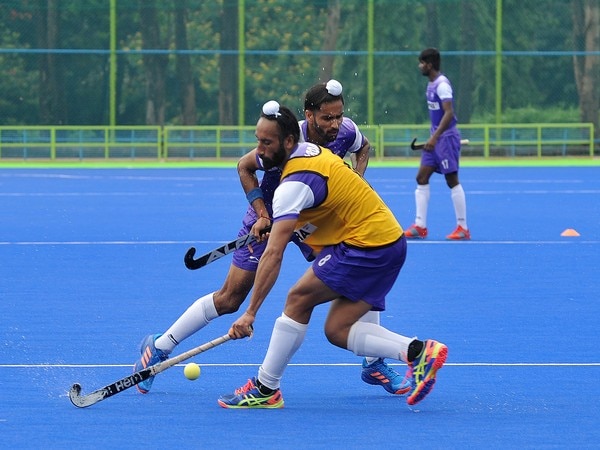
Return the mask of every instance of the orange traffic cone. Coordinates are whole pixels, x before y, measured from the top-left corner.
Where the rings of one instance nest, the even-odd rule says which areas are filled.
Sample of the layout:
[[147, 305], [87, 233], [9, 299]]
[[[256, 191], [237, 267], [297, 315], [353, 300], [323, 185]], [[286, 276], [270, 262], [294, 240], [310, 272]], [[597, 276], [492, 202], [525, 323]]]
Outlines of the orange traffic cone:
[[580, 236], [580, 232], [579, 234], [575, 229], [569, 228], [568, 228], [561, 233], [561, 236], [566, 237], [575, 237]]

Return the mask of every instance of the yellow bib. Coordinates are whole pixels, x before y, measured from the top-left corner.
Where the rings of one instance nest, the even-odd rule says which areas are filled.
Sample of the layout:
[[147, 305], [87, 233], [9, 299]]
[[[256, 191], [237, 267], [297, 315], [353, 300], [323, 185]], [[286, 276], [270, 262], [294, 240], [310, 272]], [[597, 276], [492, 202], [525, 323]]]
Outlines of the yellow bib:
[[326, 180], [327, 188], [326, 198], [322, 203], [301, 211], [298, 221], [299, 226], [310, 223], [318, 228], [304, 241], [318, 252], [325, 246], [335, 245], [343, 242], [349, 245], [362, 248], [378, 247], [392, 243], [399, 239], [403, 232], [402, 228], [391, 211], [379, 196], [365, 180], [339, 157], [327, 149], [313, 146], [313, 150], [308, 152], [293, 152], [282, 172], [281, 183], [285, 183], [285, 178], [294, 173], [309, 172], [317, 174]]

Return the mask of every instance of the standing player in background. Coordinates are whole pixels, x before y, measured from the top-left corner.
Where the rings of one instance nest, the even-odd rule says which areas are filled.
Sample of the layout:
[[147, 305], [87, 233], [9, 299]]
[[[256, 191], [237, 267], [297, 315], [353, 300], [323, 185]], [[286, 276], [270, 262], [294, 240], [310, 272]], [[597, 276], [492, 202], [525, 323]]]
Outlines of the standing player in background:
[[[253, 286], [258, 263], [267, 244], [260, 239], [255, 244], [236, 250], [226, 278], [221, 288], [198, 298], [164, 333], [145, 336], [141, 344], [141, 358], [134, 364], [134, 372], [167, 359], [176, 346], [220, 316], [236, 312], [245, 300]], [[318, 83], [308, 90], [305, 96], [305, 120], [300, 122], [300, 140], [309, 142], [326, 147], [341, 158], [350, 152], [354, 169], [363, 176], [367, 167], [370, 148], [369, 142], [351, 119], [343, 117], [344, 103], [341, 83], [331, 79], [328, 83]], [[251, 233], [259, 237], [262, 230], [271, 224], [273, 194], [280, 181], [281, 169], [269, 161], [264, 161], [255, 148], [238, 161], [238, 172], [243, 189], [250, 205], [242, 221], [243, 225], [238, 234], [240, 236]], [[410, 382], [379, 358], [364, 358], [361, 378], [369, 384], [380, 385], [391, 394], [405, 394], [410, 388]], [[313, 250], [307, 245], [294, 241], [300, 248], [306, 259], [310, 261], [314, 259]], [[152, 377], [136, 385], [139, 391], [146, 394], [150, 391], [153, 381]], [[365, 314], [364, 321], [379, 324], [379, 311], [371, 311]], [[256, 171], [264, 171], [260, 186]]]
[[435, 385], [437, 371], [444, 365], [448, 350], [445, 345], [434, 340], [423, 341], [392, 332], [377, 324], [361, 321], [362, 317], [371, 310], [385, 310], [386, 299], [405, 261], [407, 245], [402, 228], [389, 208], [367, 182], [327, 149], [310, 143], [297, 143], [298, 124], [291, 111], [272, 100], [265, 104], [256, 128], [259, 153], [264, 161], [272, 161], [283, 169], [282, 176], [273, 198], [273, 223], [266, 247], [257, 269], [255, 284], [247, 309], [233, 324], [228, 333], [234, 339], [251, 335], [256, 315], [278, 278], [287, 245], [296, 228], [311, 223], [316, 230], [304, 241], [313, 248], [317, 258], [289, 291], [282, 315], [276, 319], [266, 355], [257, 375], [232, 394], [221, 397], [218, 402], [223, 408], [282, 408], [284, 403], [280, 385], [284, 370], [304, 340], [313, 310], [318, 304], [331, 303], [324, 328], [326, 337], [332, 344], [362, 356], [370, 355], [401, 360], [408, 364], [411, 383], [407, 404], [413, 405], [424, 399]]
[[430, 187], [429, 182], [431, 175], [435, 172], [443, 174], [450, 190], [457, 223], [457, 228], [446, 238], [452, 240], [469, 240], [471, 236], [467, 223], [465, 194], [458, 176], [460, 153], [460, 135], [457, 129], [457, 120], [454, 114], [454, 101], [452, 87], [447, 77], [440, 72], [441, 55], [436, 48], [429, 48], [422, 51], [419, 57], [419, 71], [429, 79], [426, 91], [426, 96], [431, 123], [431, 134], [424, 146], [421, 156], [420, 166], [416, 177], [417, 187], [415, 192], [416, 208], [416, 216], [414, 224], [404, 231], [408, 239], [424, 239], [428, 236], [427, 223], [427, 215], [430, 196]]

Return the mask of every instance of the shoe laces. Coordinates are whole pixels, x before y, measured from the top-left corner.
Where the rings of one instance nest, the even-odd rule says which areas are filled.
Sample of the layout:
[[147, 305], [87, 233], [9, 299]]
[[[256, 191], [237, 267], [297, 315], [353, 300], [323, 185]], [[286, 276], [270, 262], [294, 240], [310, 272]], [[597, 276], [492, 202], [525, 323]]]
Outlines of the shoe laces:
[[453, 231], [452, 235], [455, 235], [463, 237], [467, 235], [468, 231], [460, 225], [458, 225], [456, 229]]
[[394, 385], [402, 382], [404, 378], [400, 374], [384, 363], [382, 359], [379, 359], [373, 363], [368, 368], [373, 369], [382, 374], [390, 381], [392, 385]]
[[161, 350], [155, 347], [154, 348], [154, 352], [159, 359], [160, 361], [164, 361], [168, 359], [168, 354]]
[[247, 383], [244, 385], [236, 389], [234, 393], [237, 395], [244, 394], [251, 390], [256, 388], [255, 384], [253, 379], [248, 379]]

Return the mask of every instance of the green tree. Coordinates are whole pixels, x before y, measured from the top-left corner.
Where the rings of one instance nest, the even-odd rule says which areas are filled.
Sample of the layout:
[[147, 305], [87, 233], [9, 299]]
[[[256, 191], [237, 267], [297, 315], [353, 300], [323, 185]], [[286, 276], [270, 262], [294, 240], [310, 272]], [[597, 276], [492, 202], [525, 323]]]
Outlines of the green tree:
[[[374, 97], [368, 99], [370, 75], [367, 56], [368, 2], [364, 0], [245, 0], [244, 59], [244, 123], [254, 123], [261, 104], [272, 97], [292, 107], [302, 116], [302, 97], [309, 85], [334, 77], [344, 84], [347, 114], [360, 124], [366, 124], [368, 105], [373, 101], [375, 123], [427, 123], [427, 113], [423, 98], [424, 80], [417, 70], [417, 56], [424, 47], [435, 46], [442, 51], [442, 69], [451, 78], [456, 92], [459, 122], [495, 120], [495, 53], [496, 3], [485, 0], [374, 0]], [[129, 125], [150, 123], [227, 124], [238, 121], [238, 0], [117, 0], [117, 124]], [[107, 124], [109, 107], [109, 10], [106, 0], [6, 0], [0, 3], [0, 59], [5, 75], [0, 81], [0, 103], [3, 107], [2, 124]], [[571, 0], [572, 9], [565, 9], [565, 0], [503, 0], [502, 107], [505, 122], [515, 118], [539, 121], [565, 111], [576, 120], [598, 122], [598, 1]]]
[[175, 46], [178, 51], [182, 51], [183, 53], [177, 54], [176, 61], [177, 78], [179, 89], [179, 94], [181, 109], [181, 125], [196, 125], [196, 95], [189, 53], [186, 53], [189, 49], [187, 35], [187, 0], [179, 0], [178, 4], [175, 8]]
[[574, 41], [577, 50], [586, 51], [585, 55], [574, 55], [574, 70], [579, 98], [580, 117], [582, 122], [590, 122], [594, 124], [596, 136], [600, 136], [600, 57], [597, 53], [600, 48], [600, 6], [597, 1], [587, 0], [573, 0], [572, 4], [573, 14], [573, 27]]

